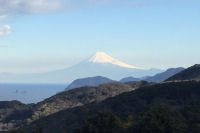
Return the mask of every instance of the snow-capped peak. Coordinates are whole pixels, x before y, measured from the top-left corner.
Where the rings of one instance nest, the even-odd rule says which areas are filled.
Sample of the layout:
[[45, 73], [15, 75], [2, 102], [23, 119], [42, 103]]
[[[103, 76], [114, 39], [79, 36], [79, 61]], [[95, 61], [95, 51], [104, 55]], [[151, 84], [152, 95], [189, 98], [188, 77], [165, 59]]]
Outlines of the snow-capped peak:
[[135, 66], [124, 63], [110, 56], [103, 52], [96, 52], [94, 56], [92, 56], [89, 60], [89, 62], [96, 63], [109, 63], [122, 67], [129, 68], [140, 69], [140, 68]]
[[90, 62], [99, 63], [109, 63], [113, 61], [115, 59], [111, 57], [110, 56], [103, 52], [96, 52], [94, 56], [91, 56], [93, 57], [89, 59]]

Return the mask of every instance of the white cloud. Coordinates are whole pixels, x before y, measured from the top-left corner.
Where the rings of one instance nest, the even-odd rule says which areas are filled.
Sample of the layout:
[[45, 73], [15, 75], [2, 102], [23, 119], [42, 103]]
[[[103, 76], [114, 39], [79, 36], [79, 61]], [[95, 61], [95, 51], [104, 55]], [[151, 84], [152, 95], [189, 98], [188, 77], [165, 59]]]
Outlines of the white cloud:
[[9, 25], [3, 25], [5, 26], [0, 26], [0, 37], [3, 37], [8, 36], [12, 33], [12, 29], [11, 28]]
[[66, 0], [0, 0], [0, 16], [10, 15], [15, 14], [30, 14], [45, 13], [49, 13], [57, 11], [63, 8]]
[[[9, 17], [10, 16], [18, 14], [43, 14], [55, 12], [61, 10], [66, 6], [65, 3], [65, 2], [69, 0], [0, 0], [0, 21]], [[2, 37], [9, 36], [12, 32], [12, 30], [10, 26], [8, 25], [2, 25], [4, 26], [0, 26], [0, 37]]]
[[[0, 0], [0, 21], [9, 17], [9, 16], [21, 14], [21, 15], [26, 14], [42, 14], [53, 13], [59, 11], [66, 10], [64, 9], [78, 8], [76, 7], [80, 8], [84, 6], [87, 6], [88, 4], [111, 1], [112, 0]], [[4, 26], [0, 26], [0, 37], [2, 37], [9, 36], [12, 32], [12, 30], [10, 26], [8, 25], [2, 25]]]
[[83, 8], [92, 6], [97, 5], [112, 4], [117, 4], [121, 5], [123, 3], [132, 2], [137, 0], [0, 0], [0, 18], [3, 17], [16, 14], [42, 14], [51, 13], [66, 9], [77, 8]]

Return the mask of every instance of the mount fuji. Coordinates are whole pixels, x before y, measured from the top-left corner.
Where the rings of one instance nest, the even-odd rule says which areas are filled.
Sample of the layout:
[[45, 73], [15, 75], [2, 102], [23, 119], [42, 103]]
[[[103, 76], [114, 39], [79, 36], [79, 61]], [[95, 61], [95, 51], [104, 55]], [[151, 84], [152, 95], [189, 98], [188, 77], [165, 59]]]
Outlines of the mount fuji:
[[92, 63], [107, 64], [105, 63], [115, 65], [119, 67], [128, 68], [137, 69], [141, 69], [141, 68], [131, 65], [124, 63], [116, 59], [115, 59], [103, 52], [98, 52], [88, 60], [88, 63]]
[[135, 66], [127, 64], [112, 57], [103, 52], [97, 52], [91, 57], [90, 58], [70, 67], [65, 69], [47, 72], [43, 73], [35, 74], [12, 74], [6, 73], [0, 74], [0, 82], [7, 83], [68, 83], [76, 79], [81, 78], [97, 76], [103, 76], [114, 80], [118, 80], [122, 78], [130, 76], [139, 77], [149, 76], [162, 72], [162, 70], [156, 69], [145, 69]]

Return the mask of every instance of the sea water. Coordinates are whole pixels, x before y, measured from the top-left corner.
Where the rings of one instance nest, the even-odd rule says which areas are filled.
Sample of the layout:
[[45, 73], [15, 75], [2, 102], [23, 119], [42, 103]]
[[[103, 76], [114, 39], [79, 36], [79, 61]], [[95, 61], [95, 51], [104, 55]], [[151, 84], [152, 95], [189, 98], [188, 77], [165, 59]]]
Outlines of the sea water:
[[22, 102], [23, 103], [36, 103], [41, 101], [60, 92], [64, 91], [67, 86], [66, 84], [0, 84], [0, 101], [6, 101], [17, 100]]

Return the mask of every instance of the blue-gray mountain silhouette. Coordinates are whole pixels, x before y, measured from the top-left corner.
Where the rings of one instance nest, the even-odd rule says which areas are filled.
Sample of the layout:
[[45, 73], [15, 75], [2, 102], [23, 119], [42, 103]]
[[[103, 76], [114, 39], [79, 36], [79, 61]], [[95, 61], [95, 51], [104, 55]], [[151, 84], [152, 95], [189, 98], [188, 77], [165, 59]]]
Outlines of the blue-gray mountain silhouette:
[[97, 52], [95, 55], [88, 59], [70, 67], [65, 69], [47, 72], [43, 73], [31, 74], [10, 74], [8, 73], [4, 74], [0, 74], [0, 82], [7, 83], [69, 83], [78, 78], [91, 77], [97, 76], [97, 75], [106, 77], [115, 80], [119, 80], [124, 77], [127, 77], [133, 75], [136, 77], [142, 77], [148, 75], [153, 75], [157, 73], [162, 72], [162, 70], [158, 69], [145, 69], [124, 63], [118, 60], [113, 58], [106, 54], [102, 52]]
[[67, 89], [71, 89], [85, 86], [91, 86], [95, 87], [105, 83], [115, 82], [114, 81], [108, 78], [100, 76], [95, 76], [97, 77], [90, 77], [78, 79], [74, 80], [70, 85], [68, 85]]

